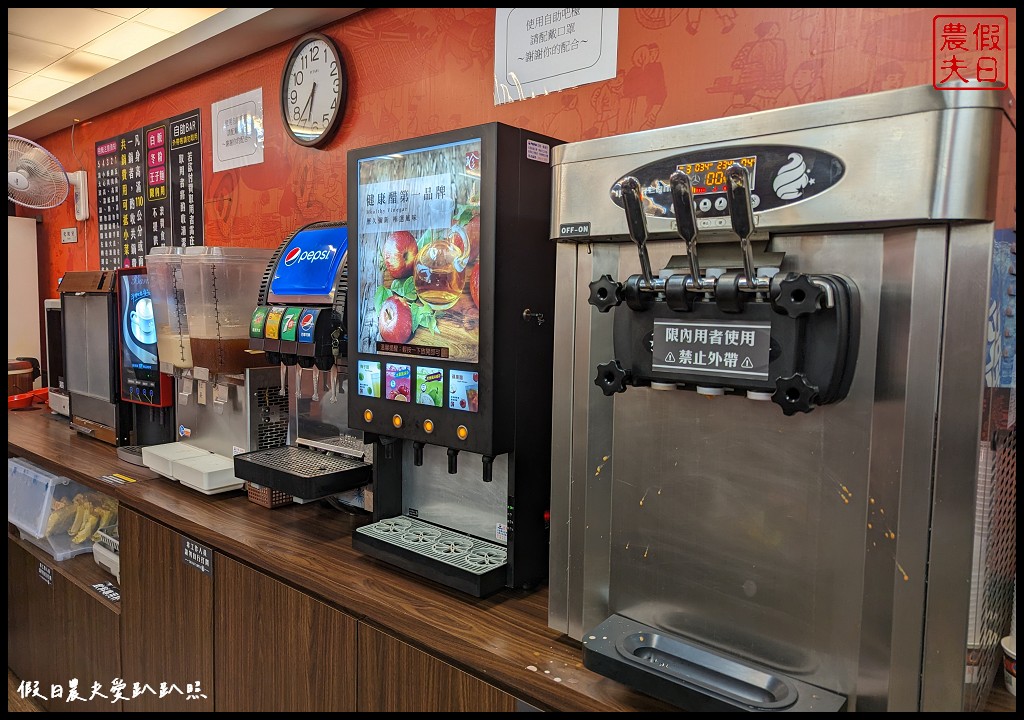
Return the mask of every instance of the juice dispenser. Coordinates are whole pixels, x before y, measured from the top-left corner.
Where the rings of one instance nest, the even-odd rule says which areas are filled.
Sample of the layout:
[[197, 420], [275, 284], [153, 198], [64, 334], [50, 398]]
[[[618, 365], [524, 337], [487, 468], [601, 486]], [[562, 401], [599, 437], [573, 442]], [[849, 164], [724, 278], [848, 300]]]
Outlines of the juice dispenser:
[[1007, 92], [948, 92], [924, 86], [563, 145], [553, 151], [554, 204], [549, 236], [557, 245], [549, 626], [581, 641], [584, 666], [687, 710], [979, 711], [998, 665], [1015, 575], [1015, 515], [997, 509], [1015, 495], [1016, 479], [995, 469], [995, 457], [1015, 452], [1014, 385], [1015, 109]]
[[[143, 448], [143, 460], [152, 470], [208, 495], [241, 489], [245, 482], [234, 475], [233, 455], [275, 443], [271, 438], [283, 437], [287, 428], [286, 405], [276, 397], [276, 368], [268, 367], [264, 352], [248, 352], [248, 319], [265, 265], [273, 249], [192, 247], [188, 248], [154, 247], [146, 258], [151, 284], [154, 315], [162, 373], [173, 377], [176, 421], [176, 441]], [[247, 306], [243, 326], [238, 325], [241, 305]]]
[[550, 469], [550, 416], [554, 245], [547, 237], [551, 196], [550, 153], [560, 141], [503, 124], [494, 123], [348, 152], [349, 219], [356, 221], [350, 250], [349, 367], [357, 385], [349, 398], [349, 426], [364, 432], [374, 451], [374, 521], [353, 534], [355, 548], [419, 575], [481, 597], [506, 587], [531, 588], [547, 578], [547, 521]]
[[348, 228], [344, 222], [316, 222], [301, 228], [285, 239], [267, 264], [248, 330], [250, 348], [266, 353], [268, 362], [278, 365], [279, 385], [273, 394], [288, 401], [288, 435], [276, 446], [234, 456], [236, 475], [258, 486], [264, 486], [302, 502], [357, 491], [370, 483], [372, 471], [361, 431], [352, 431], [348, 426], [349, 376], [347, 334], [344, 319], [347, 311], [348, 259]]

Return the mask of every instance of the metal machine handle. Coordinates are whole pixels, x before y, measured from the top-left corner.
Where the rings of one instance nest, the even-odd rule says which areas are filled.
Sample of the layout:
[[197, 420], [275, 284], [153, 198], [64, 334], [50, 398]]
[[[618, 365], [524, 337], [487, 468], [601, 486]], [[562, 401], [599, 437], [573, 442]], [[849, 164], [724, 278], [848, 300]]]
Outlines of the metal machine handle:
[[627, 223], [627, 228], [631, 239], [637, 245], [643, 278], [648, 288], [653, 288], [654, 280], [646, 244], [649, 236], [646, 224], [646, 219], [643, 209], [640, 182], [634, 177], [630, 176], [623, 179], [619, 182]]
[[676, 220], [677, 232], [686, 244], [691, 275], [695, 289], [701, 289], [702, 283], [697, 251], [697, 240], [698, 230], [693, 205], [693, 197], [691, 181], [688, 175], [679, 171], [674, 171], [670, 177], [670, 186], [674, 212]]
[[92, 435], [95, 433], [95, 429], [85, 427], [72, 422], [68, 424], [71, 428], [83, 434], [88, 435]]
[[753, 232], [754, 224], [749, 184], [749, 171], [737, 162], [725, 170], [728, 186], [727, 192], [731, 222], [733, 229], [740, 238], [743, 253], [744, 271], [746, 278], [751, 285], [756, 287], [757, 280], [753, 264], [753, 253], [749, 238]]

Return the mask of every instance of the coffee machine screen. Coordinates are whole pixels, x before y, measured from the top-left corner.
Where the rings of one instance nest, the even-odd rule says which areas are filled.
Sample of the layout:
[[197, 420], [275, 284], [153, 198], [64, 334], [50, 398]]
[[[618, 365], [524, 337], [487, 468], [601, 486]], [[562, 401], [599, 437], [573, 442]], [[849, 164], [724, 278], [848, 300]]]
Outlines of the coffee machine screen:
[[121, 364], [121, 397], [129, 402], [160, 407], [171, 406], [170, 380], [160, 373], [153, 300], [145, 267], [119, 270], [119, 309]]

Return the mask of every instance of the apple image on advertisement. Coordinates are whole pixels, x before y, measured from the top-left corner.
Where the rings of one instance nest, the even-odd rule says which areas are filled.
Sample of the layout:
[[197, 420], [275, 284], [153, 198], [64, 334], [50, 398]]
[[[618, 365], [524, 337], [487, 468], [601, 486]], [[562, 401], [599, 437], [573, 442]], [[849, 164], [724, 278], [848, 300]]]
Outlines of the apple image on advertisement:
[[381, 339], [386, 342], [397, 343], [406, 343], [411, 339], [413, 332], [413, 322], [411, 309], [406, 301], [398, 295], [392, 295], [382, 304], [378, 319], [379, 328]]
[[385, 240], [382, 250], [383, 267], [393, 279], [403, 279], [409, 277], [413, 272], [419, 250], [416, 238], [408, 231], [401, 230], [390, 233]]

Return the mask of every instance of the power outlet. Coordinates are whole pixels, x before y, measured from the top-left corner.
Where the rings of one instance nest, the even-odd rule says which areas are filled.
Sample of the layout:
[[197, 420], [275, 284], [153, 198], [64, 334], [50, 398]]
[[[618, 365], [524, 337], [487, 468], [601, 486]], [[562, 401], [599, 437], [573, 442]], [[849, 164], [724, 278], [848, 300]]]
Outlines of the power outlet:
[[76, 243], [78, 238], [77, 228], [71, 227], [73, 228], [61, 228], [61, 241], [63, 244]]

